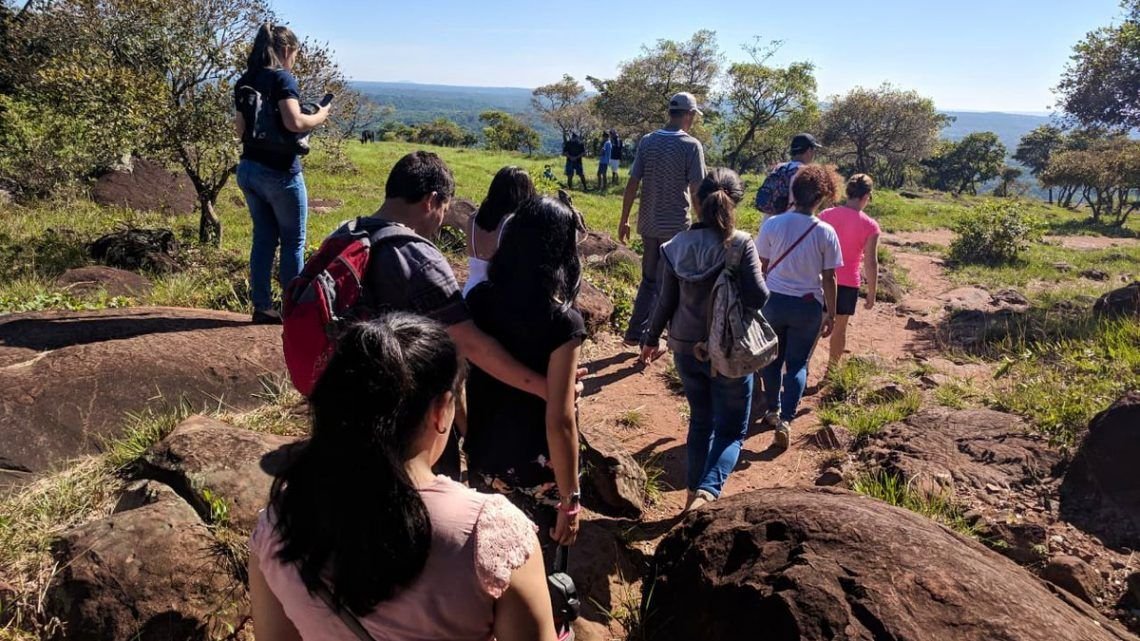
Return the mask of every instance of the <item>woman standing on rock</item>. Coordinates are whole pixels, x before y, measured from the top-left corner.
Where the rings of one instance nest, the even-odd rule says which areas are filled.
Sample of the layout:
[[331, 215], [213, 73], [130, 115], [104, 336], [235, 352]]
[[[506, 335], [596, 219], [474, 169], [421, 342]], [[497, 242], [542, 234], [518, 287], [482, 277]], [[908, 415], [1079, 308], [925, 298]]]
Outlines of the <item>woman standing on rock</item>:
[[842, 180], [832, 168], [819, 165], [802, 167], [791, 184], [794, 209], [767, 219], [762, 225], [756, 244], [771, 295], [762, 312], [778, 336], [779, 350], [777, 359], [762, 371], [767, 407], [763, 422], [775, 429], [775, 446], [786, 449], [790, 442], [790, 428], [806, 385], [809, 361], [817, 339], [829, 336], [834, 326], [836, 313], [836, 268], [844, 265], [839, 240], [834, 228], [814, 215], [824, 204], [836, 201]]
[[743, 185], [737, 173], [725, 168], [714, 168], [698, 187], [700, 221], [662, 246], [663, 269], [659, 298], [643, 345], [641, 361], [646, 364], [660, 356], [659, 339], [667, 324], [669, 329], [668, 341], [690, 408], [689, 430], [687, 440], [687, 509], [693, 509], [719, 497], [725, 481], [736, 465], [749, 422], [754, 375], [732, 378], [712, 374], [704, 346], [708, 340], [710, 323], [710, 296], [731, 252], [738, 252], [739, 260], [736, 277], [742, 304], [749, 309], [761, 309], [769, 297], [755, 248], [748, 234], [735, 231], [735, 208], [744, 196]]
[[269, 508], [262, 512], [251, 538], [249, 574], [253, 613], [258, 638], [281, 640], [312, 639], [354, 641], [370, 636], [375, 639], [554, 640], [553, 613], [533, 524], [503, 497], [477, 493], [431, 471], [447, 440], [464, 371], [458, 351], [444, 328], [425, 318], [399, 313], [355, 325], [345, 333], [310, 399], [313, 415], [312, 438], [274, 482]]
[[500, 342], [515, 359], [548, 379], [546, 401], [500, 382], [478, 368], [473, 368], [467, 384], [467, 431], [465, 443], [471, 486], [483, 491], [503, 493], [537, 523], [548, 568], [552, 565], [555, 544], [569, 545], [576, 541], [580, 503], [575, 391], [579, 350], [586, 333], [582, 315], [572, 307], [579, 291], [581, 270], [577, 247], [578, 221], [573, 211], [557, 199], [542, 197], [524, 201], [506, 228], [502, 242], [491, 261], [488, 280], [472, 289], [466, 301], [477, 327]]
[[843, 265], [836, 269], [837, 287], [835, 326], [830, 338], [829, 369], [836, 366], [845, 352], [848, 322], [856, 312], [861, 276], [860, 269], [866, 259], [866, 280], [867, 286], [865, 307], [868, 311], [873, 308], [877, 294], [878, 272], [878, 260], [877, 255], [880, 230], [878, 223], [863, 211], [871, 201], [873, 186], [872, 178], [865, 174], [856, 174], [849, 179], [846, 186], [847, 201], [845, 205], [828, 209], [819, 215], [820, 220], [829, 224], [835, 229], [841, 245]]
[[273, 304], [271, 289], [272, 268], [277, 247], [281, 247], [278, 280], [283, 287], [299, 274], [303, 264], [307, 219], [307, 191], [298, 154], [279, 145], [271, 147], [253, 138], [249, 119], [254, 117], [247, 97], [249, 88], [255, 90], [261, 100], [272, 102], [272, 118], [280, 118], [276, 125], [294, 133], [308, 132], [325, 122], [329, 114], [329, 105], [318, 106], [314, 114], [302, 113], [298, 83], [291, 73], [301, 45], [297, 37], [288, 27], [265, 23], [259, 30], [248, 58], [246, 71], [235, 84], [236, 130], [244, 145], [237, 171], [237, 182], [244, 195], [254, 225], [250, 258], [250, 284], [254, 323], [276, 324], [282, 321]]
[[504, 228], [522, 202], [536, 195], [535, 187], [528, 173], [520, 167], [510, 166], [500, 169], [492, 180], [486, 197], [470, 221], [468, 252], [469, 277], [463, 291], [465, 298], [475, 286], [485, 281], [490, 263], [502, 239]]

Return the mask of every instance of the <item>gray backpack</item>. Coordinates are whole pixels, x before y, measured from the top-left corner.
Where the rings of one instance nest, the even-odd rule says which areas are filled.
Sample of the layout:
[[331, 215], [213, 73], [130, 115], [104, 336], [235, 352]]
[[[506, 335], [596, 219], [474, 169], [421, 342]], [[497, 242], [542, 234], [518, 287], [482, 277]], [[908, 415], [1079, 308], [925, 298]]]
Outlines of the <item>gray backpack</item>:
[[733, 236], [727, 249], [725, 266], [714, 285], [710, 298], [710, 323], [707, 352], [711, 365], [711, 374], [732, 378], [739, 378], [755, 372], [773, 362], [777, 358], [778, 346], [777, 336], [760, 311], [746, 308], [741, 301], [737, 283], [740, 265], [746, 246], [752, 239], [745, 233], [737, 231]]

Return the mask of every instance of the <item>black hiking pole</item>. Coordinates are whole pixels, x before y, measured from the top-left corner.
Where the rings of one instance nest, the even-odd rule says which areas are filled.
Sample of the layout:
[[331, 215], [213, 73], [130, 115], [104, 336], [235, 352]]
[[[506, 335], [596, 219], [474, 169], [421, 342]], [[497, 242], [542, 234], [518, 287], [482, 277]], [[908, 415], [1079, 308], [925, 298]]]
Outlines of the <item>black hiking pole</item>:
[[555, 626], [559, 641], [570, 641], [574, 639], [571, 623], [578, 618], [580, 610], [580, 604], [573, 579], [566, 573], [568, 562], [568, 546], [561, 545], [556, 548], [552, 574], [548, 575], [548, 585], [550, 592]]

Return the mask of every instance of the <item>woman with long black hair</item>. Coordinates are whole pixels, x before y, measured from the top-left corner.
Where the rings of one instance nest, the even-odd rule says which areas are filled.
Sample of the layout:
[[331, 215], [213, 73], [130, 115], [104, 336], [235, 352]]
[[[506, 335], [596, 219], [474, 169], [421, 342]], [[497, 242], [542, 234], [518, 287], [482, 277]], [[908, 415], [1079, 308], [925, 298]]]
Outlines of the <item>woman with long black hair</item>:
[[273, 484], [269, 508], [262, 513], [251, 539], [249, 570], [253, 612], [258, 638], [285, 640], [309, 639], [356, 641], [363, 637], [352, 626], [359, 626], [375, 640], [447, 639], [472, 641], [555, 640], [551, 602], [532, 524], [502, 497], [477, 493], [430, 470], [446, 444], [464, 371], [459, 352], [443, 327], [423, 317], [400, 313], [352, 326], [343, 336], [311, 396], [312, 434], [310, 441]]
[[475, 367], [467, 383], [467, 431], [465, 443], [471, 485], [484, 491], [503, 493], [537, 523], [548, 567], [552, 564], [554, 544], [572, 545], [577, 536], [580, 495], [578, 481], [578, 439], [575, 410], [576, 373], [580, 347], [586, 333], [582, 315], [572, 307], [580, 287], [581, 268], [577, 248], [578, 218], [570, 208], [556, 199], [545, 197], [525, 200], [508, 224], [499, 247], [491, 261], [488, 280], [471, 290], [466, 302], [477, 326], [502, 344], [517, 361], [546, 376], [549, 385], [546, 401], [503, 384]]
[[326, 121], [330, 106], [318, 106], [314, 114], [302, 113], [299, 86], [292, 73], [300, 48], [300, 41], [288, 27], [266, 23], [259, 29], [247, 61], [247, 69], [235, 84], [236, 130], [243, 143], [243, 149], [237, 171], [237, 182], [244, 195], [253, 223], [253, 235], [250, 256], [250, 285], [254, 323], [275, 324], [282, 322], [272, 302], [271, 280], [274, 257], [279, 244], [281, 249], [278, 281], [284, 288], [302, 269], [307, 225], [307, 192], [299, 156], [295, 153], [259, 146], [249, 135], [247, 119], [238, 94], [248, 86], [276, 105], [275, 116], [280, 118], [279, 126], [293, 133], [307, 133]]
[[476, 286], [486, 280], [490, 261], [501, 242], [505, 227], [522, 202], [536, 195], [535, 187], [528, 173], [522, 167], [508, 166], [499, 170], [490, 184], [487, 195], [470, 221], [468, 252], [469, 277], [463, 291], [465, 297]]

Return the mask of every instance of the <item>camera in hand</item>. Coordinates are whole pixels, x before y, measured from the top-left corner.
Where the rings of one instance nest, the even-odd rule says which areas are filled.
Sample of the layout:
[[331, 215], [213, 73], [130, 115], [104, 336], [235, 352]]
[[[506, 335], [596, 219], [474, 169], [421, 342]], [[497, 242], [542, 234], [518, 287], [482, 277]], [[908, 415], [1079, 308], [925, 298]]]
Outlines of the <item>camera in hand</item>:
[[321, 107], [325, 107], [329, 105], [334, 98], [334, 93], [326, 93], [320, 101], [319, 104]]
[[580, 609], [580, 603], [574, 581], [566, 572], [568, 560], [568, 547], [559, 545], [555, 555], [554, 572], [548, 576], [548, 586], [550, 593], [556, 629], [560, 639], [572, 638], [570, 624], [579, 617]]

